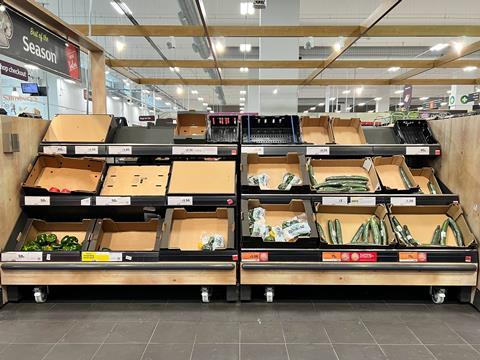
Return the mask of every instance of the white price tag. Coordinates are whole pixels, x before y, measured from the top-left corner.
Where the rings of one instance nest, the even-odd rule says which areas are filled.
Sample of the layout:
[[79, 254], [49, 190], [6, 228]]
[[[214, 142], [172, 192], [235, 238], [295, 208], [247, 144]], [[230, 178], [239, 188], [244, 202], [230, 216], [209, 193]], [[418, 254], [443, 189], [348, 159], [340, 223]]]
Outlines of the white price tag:
[[390, 203], [393, 205], [402, 206], [416, 206], [416, 198], [414, 197], [391, 197], [390, 199]]
[[67, 154], [67, 146], [63, 146], [51, 145], [49, 146], [43, 146], [43, 153], [48, 154]]
[[75, 146], [75, 154], [90, 154], [97, 155], [99, 152], [98, 146]]
[[108, 149], [108, 153], [111, 155], [131, 155], [132, 153], [132, 146], [109, 146]]
[[429, 147], [427, 146], [407, 146], [406, 149], [406, 155], [429, 155]]
[[209, 146], [210, 147], [205, 147], [183, 146], [175, 146], [173, 147], [172, 148], [172, 155], [218, 155], [218, 148]]
[[91, 198], [89, 197], [87, 198], [81, 199], [81, 204], [79, 205], [84, 206], [90, 206], [91, 204]]
[[347, 205], [348, 203], [348, 197], [323, 197], [322, 200], [322, 204], [325, 205]]
[[189, 196], [169, 196], [167, 199], [167, 204], [171, 206], [171, 205], [176, 206], [192, 206], [193, 204], [193, 197]]
[[376, 198], [374, 197], [351, 197], [350, 200], [350, 205], [358, 205], [371, 206], [375, 206], [376, 204]]
[[313, 147], [309, 146], [306, 150], [306, 155], [330, 155], [330, 147], [323, 146], [317, 147]]
[[243, 147], [242, 145], [241, 152], [243, 153], [250, 154], [254, 154], [263, 155], [264, 153], [264, 147], [260, 146], [250, 147]]
[[97, 206], [126, 206], [131, 205], [131, 198], [129, 197], [115, 197], [97, 196], [95, 201]]
[[41, 262], [42, 260], [42, 252], [27, 252], [23, 251], [21, 252], [6, 252], [1, 254], [1, 261], [4, 262]]
[[114, 262], [121, 262], [122, 260], [122, 253], [118, 252], [110, 252], [109, 255], [109, 261]]
[[24, 199], [24, 204], [27, 206], [49, 206], [50, 204], [50, 197], [48, 196], [25, 196]]
[[373, 165], [372, 159], [368, 158], [364, 161], [363, 166], [363, 168], [368, 171], [370, 171], [370, 170]]

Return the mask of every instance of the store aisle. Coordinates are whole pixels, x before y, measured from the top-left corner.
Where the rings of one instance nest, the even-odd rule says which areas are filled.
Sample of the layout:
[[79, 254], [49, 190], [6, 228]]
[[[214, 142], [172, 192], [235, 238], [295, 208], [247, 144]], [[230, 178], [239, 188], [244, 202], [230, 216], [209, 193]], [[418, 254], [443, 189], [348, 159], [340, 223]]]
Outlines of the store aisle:
[[480, 359], [480, 314], [470, 305], [451, 304], [433, 305], [427, 303], [349, 302], [295, 302], [226, 304], [222, 303], [203, 304], [191, 302], [139, 303], [104, 302], [98, 303], [69, 303], [38, 304], [30, 303], [9, 304], [0, 310], [0, 360], [91, 360], [132, 360], [136, 359], [151, 360], [203, 359], [207, 360], [252, 359], [271, 360], [348, 359], [401, 359], [416, 360]]

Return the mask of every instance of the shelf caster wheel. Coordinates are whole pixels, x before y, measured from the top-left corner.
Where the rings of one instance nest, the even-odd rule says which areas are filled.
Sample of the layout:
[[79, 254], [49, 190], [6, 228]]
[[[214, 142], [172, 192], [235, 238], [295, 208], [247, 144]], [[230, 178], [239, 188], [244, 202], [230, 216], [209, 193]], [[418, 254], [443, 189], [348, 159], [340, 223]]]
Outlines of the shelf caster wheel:
[[437, 304], [441, 304], [445, 301], [446, 293], [446, 289], [442, 288], [431, 287], [430, 291], [433, 303]]
[[33, 290], [34, 299], [36, 303], [44, 303], [47, 301], [48, 289], [47, 287], [35, 287]]
[[201, 298], [203, 303], [209, 303], [211, 298], [211, 289], [208, 287], [202, 287], [201, 290]]
[[274, 288], [272, 287], [266, 287], [265, 290], [265, 295], [267, 303], [272, 303], [274, 298]]

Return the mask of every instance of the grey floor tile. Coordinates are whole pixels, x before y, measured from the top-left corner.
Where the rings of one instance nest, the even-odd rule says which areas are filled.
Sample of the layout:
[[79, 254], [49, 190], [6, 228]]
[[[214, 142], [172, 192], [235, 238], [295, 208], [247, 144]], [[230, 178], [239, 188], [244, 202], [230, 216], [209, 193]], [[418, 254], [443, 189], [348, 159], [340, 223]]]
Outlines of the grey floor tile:
[[49, 314], [52, 319], [61, 320], [83, 320], [89, 317], [90, 312], [92, 309], [92, 304], [88, 303], [56, 303], [53, 307], [49, 309]]
[[241, 360], [287, 360], [288, 358], [286, 349], [285, 345], [279, 344], [242, 344], [240, 350], [241, 356]]
[[468, 304], [443, 304], [439, 305], [433, 304], [428, 307], [434, 315], [436, 317], [450, 324], [460, 324], [466, 321], [480, 321], [480, 314], [472, 305]]
[[100, 345], [94, 344], [56, 344], [48, 353], [46, 357], [42, 360], [90, 360]]
[[226, 322], [236, 322], [241, 321], [241, 304], [231, 303], [210, 303], [203, 307], [201, 313], [201, 320], [205, 322], [211, 321], [213, 322], [217, 322], [221, 321]]
[[160, 321], [157, 326], [152, 336], [151, 343], [186, 343], [193, 344], [196, 334], [196, 326], [190, 322], [186, 321]]
[[335, 353], [331, 345], [323, 344], [287, 344], [287, 347], [290, 360], [337, 360]]
[[309, 302], [303, 303], [283, 303], [275, 304], [275, 309], [278, 313], [279, 318], [282, 322], [297, 321], [320, 321], [320, 316], [314, 310], [313, 304]]
[[403, 322], [398, 315], [393, 313], [390, 307], [385, 303], [366, 303], [362, 302], [360, 303], [352, 303], [353, 309], [361, 320], [366, 321], [384, 322], [393, 323]]
[[387, 359], [378, 345], [366, 345], [344, 344], [334, 344], [335, 351], [338, 356], [339, 360], [382, 360]]
[[146, 345], [144, 344], [103, 344], [93, 358], [92, 360], [139, 360], [144, 352]]
[[365, 344], [374, 343], [374, 339], [370, 335], [365, 327], [362, 322], [358, 321], [330, 321], [324, 323], [325, 328], [330, 339], [332, 343]]
[[467, 345], [430, 345], [426, 347], [428, 347], [438, 360], [476, 360], [480, 359], [480, 353], [474, 350], [471, 346]]
[[115, 326], [116, 322], [110, 322], [87, 321], [83, 322], [79, 322], [74, 325], [66, 335], [62, 338], [61, 343], [69, 343], [73, 344], [82, 343], [103, 343], [106, 339]]
[[195, 344], [191, 360], [239, 360], [239, 344]]
[[262, 323], [248, 322], [246, 323], [240, 323], [240, 338], [241, 343], [283, 343], [285, 342], [282, 328], [281, 324], [273, 322], [274, 323]]
[[399, 317], [401, 321], [408, 322], [436, 323], [442, 323], [442, 320], [436, 316], [434, 312], [425, 304], [388, 304], [390, 311], [393, 316]]
[[149, 344], [146, 349], [144, 354], [142, 360], [190, 360], [193, 348], [193, 344]]
[[123, 322], [118, 322], [110, 333], [105, 343], [132, 343], [144, 344], [148, 343], [156, 324], [155, 322], [146, 322], [127, 321]]
[[182, 320], [190, 321], [201, 320], [203, 312], [208, 309], [208, 305], [199, 303], [168, 303], [159, 311], [159, 319], [162, 321], [184, 321]]
[[268, 303], [242, 303], [240, 309], [240, 321], [245, 322], [251, 321], [260, 322], [269, 322], [280, 321], [280, 318], [274, 304]]
[[[144, 318], [145, 306], [147, 305], [140, 303], [94, 303], [89, 311], [88, 311], [86, 319], [90, 320], [99, 321], [136, 321], [143, 320]], [[163, 304], [158, 306], [161, 307]]]
[[329, 340], [322, 322], [295, 322], [291, 322], [283, 323], [284, 334], [287, 343], [323, 343], [330, 344]]
[[56, 343], [71, 329], [74, 323], [69, 321], [64, 322], [40, 320], [42, 321], [19, 321], [16, 325], [17, 336], [12, 342], [17, 344], [28, 343]]
[[47, 320], [52, 319], [52, 314], [48, 311], [55, 305], [53, 304], [45, 303], [41, 304], [33, 303], [9, 303], [3, 307], [0, 313], [0, 319], [5, 320]]
[[216, 344], [221, 343], [239, 343], [240, 339], [239, 334], [239, 322], [200, 322], [197, 327], [197, 334], [196, 343]]
[[401, 345], [381, 345], [381, 347], [387, 356], [389, 360], [436, 360], [429, 350], [423, 345], [407, 345], [409, 346]]
[[469, 319], [468, 320], [458, 321], [446, 321], [449, 327], [454, 331], [466, 341], [471, 344], [480, 344], [480, 319], [473, 320]]
[[317, 314], [320, 314], [320, 319], [327, 321], [346, 321], [350, 320], [354, 321], [359, 319], [359, 314], [350, 303], [314, 303], [314, 307]]
[[0, 354], [0, 360], [38, 360], [42, 359], [53, 345], [51, 344], [9, 344]]
[[378, 344], [419, 344], [420, 342], [418, 339], [406, 325], [402, 323], [389, 323], [381, 322], [365, 321], [364, 323]]
[[437, 324], [413, 323], [407, 323], [408, 326], [424, 344], [464, 344], [465, 342], [453, 331], [449, 329], [446, 325], [442, 324], [441, 325]]
[[[4, 344], [8, 344], [14, 342], [16, 338], [21, 336], [22, 332], [22, 324], [20, 321], [12, 320], [4, 320], [0, 322], [0, 343]], [[1, 309], [0, 314], [2, 310]]]

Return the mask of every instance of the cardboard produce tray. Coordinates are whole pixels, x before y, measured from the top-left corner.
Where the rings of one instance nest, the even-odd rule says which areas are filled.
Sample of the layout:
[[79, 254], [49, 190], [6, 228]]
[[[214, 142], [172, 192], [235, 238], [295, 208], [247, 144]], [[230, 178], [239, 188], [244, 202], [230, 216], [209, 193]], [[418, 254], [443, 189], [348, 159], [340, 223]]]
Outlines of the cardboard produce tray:
[[[315, 218], [310, 201], [293, 199], [288, 204], [282, 204], [262, 203], [257, 199], [251, 199], [247, 200], [242, 200], [241, 208], [242, 212], [242, 240], [241, 244], [242, 248], [260, 248], [295, 249], [302, 248], [309, 249], [313, 248], [315, 249], [319, 247], [319, 240], [317, 230], [315, 224]], [[260, 206], [266, 210], [266, 224], [272, 226], [281, 226], [282, 222], [289, 219], [302, 214], [306, 215], [308, 224], [311, 230], [310, 236], [300, 236], [293, 242], [273, 242], [263, 241], [262, 237], [251, 236], [249, 225], [249, 210]]]
[[[256, 154], [242, 154], [242, 164], [241, 185], [245, 192], [279, 193], [298, 192], [308, 192], [309, 188], [309, 180], [306, 168], [305, 156], [297, 153], [289, 153], [285, 156], [260, 156]], [[291, 173], [300, 178], [301, 183], [297, 185], [293, 185], [289, 191], [280, 190], [276, 187], [281, 184], [286, 173]], [[253, 175], [258, 175], [263, 173], [269, 175], [268, 189], [262, 189], [258, 186], [249, 185], [248, 178]]]
[[[391, 157], [374, 157], [373, 162], [382, 186], [384, 191], [388, 193], [410, 193], [417, 192], [419, 188], [417, 183], [405, 161], [405, 157], [402, 155], [396, 155]], [[407, 188], [405, 185], [400, 174], [400, 168], [402, 168], [405, 174], [413, 187]]]
[[[163, 227], [161, 246], [162, 249], [174, 249], [182, 251], [199, 251], [207, 253], [209, 252], [214, 253], [223, 250], [235, 248], [235, 222], [234, 209], [230, 208], [218, 208], [214, 211], [188, 211], [183, 208], [175, 208], [166, 210], [165, 221]], [[217, 234], [223, 236], [225, 244], [224, 249], [217, 249], [213, 251], [202, 250], [202, 237], [209, 234]]]
[[361, 124], [361, 120], [357, 118], [345, 119], [333, 118], [331, 121], [333, 140], [335, 144], [348, 145], [358, 145], [367, 143]]
[[109, 166], [105, 178], [100, 195], [105, 196], [165, 196], [170, 167], [167, 165], [142, 165], [138, 166], [130, 165], [125, 165], [121, 166]]
[[158, 251], [160, 248], [161, 229], [163, 221], [160, 219], [153, 219], [143, 222], [118, 222], [111, 219], [97, 219], [95, 228], [89, 248], [89, 251], [102, 251], [121, 252], [123, 261], [158, 261]]
[[179, 112], [177, 116], [176, 125], [174, 132], [174, 143], [206, 143], [207, 123], [207, 113], [203, 112]]
[[[451, 228], [447, 229], [446, 246], [430, 245], [436, 226], [438, 225], [442, 226], [443, 222], [449, 217], [454, 220], [462, 233], [465, 245], [459, 248], [475, 248], [477, 245], [477, 241], [466, 220], [462, 209], [459, 204], [455, 203], [450, 205], [431, 205], [409, 206], [398, 206], [390, 205], [389, 210], [390, 222], [393, 215], [396, 217], [402, 226], [407, 225], [413, 237], [420, 245], [412, 248], [424, 247], [429, 249], [436, 248], [442, 249], [453, 248], [458, 248], [455, 237]], [[400, 246], [405, 246], [403, 242], [397, 239]], [[405, 247], [410, 249], [410, 246]]]
[[302, 117], [300, 125], [303, 141], [305, 143], [317, 145], [322, 145], [334, 143], [332, 130], [330, 122], [330, 118], [327, 116], [323, 116], [319, 118]]
[[[340, 205], [323, 205], [317, 202], [315, 205], [315, 215], [316, 221], [322, 228], [325, 235], [325, 239], [320, 239], [320, 245], [342, 248], [355, 247], [363, 248], [388, 247], [396, 244], [395, 236], [391, 226], [386, 205], [366, 206]], [[369, 245], [350, 243], [360, 225], [366, 223], [372, 215], [376, 215], [380, 220], [384, 220], [386, 229], [387, 241], [386, 245], [375, 244], [371, 233], [369, 233]], [[335, 219], [339, 220], [341, 224], [343, 244], [333, 244], [330, 238], [328, 228], [328, 220], [334, 221]]]
[[[369, 193], [381, 191], [380, 181], [377, 175], [374, 165], [371, 158], [366, 158], [364, 159], [309, 159], [308, 162], [312, 167], [315, 178], [318, 183], [325, 182], [326, 178], [331, 176], [354, 175], [364, 176], [369, 178], [368, 184], [369, 191], [360, 193]], [[312, 179], [309, 179], [311, 188], [312, 191], [317, 192], [313, 187]]]
[[421, 191], [425, 194], [435, 195], [431, 194], [428, 185], [429, 181], [432, 184], [437, 194], [442, 194], [442, 191], [439, 185], [434, 173], [434, 169], [430, 167], [424, 167], [420, 169], [410, 169], [414, 179], [419, 186]]
[[171, 172], [168, 190], [168, 194], [235, 194], [236, 184], [236, 173], [235, 171], [236, 165], [235, 161], [174, 161], [171, 168]]
[[[70, 158], [59, 155], [39, 155], [35, 161], [26, 180], [22, 183], [22, 187], [26, 195], [49, 194], [53, 192], [48, 191], [53, 187], [60, 190], [67, 189], [74, 195], [81, 194], [98, 194], [106, 167], [106, 161], [101, 159], [83, 158]], [[54, 194], [63, 194], [56, 192]]]
[[77, 143], [81, 142], [100, 143], [108, 142], [113, 135], [115, 127], [115, 123], [113, 119], [113, 115], [99, 114], [93, 114], [89, 115], [81, 114], [64, 114], [62, 115], [56, 115], [52, 120], [42, 141], [45, 142], [68, 142]]

